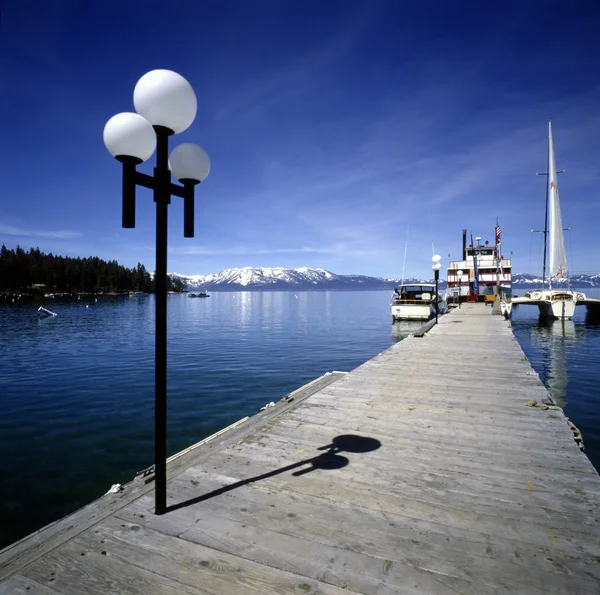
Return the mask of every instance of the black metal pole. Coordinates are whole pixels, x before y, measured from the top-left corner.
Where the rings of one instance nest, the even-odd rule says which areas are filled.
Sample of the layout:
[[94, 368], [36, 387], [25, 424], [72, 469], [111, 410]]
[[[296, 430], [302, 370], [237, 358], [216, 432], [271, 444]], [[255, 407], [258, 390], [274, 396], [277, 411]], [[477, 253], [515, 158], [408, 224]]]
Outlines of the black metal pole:
[[544, 242], [543, 255], [543, 270], [542, 289], [545, 282], [546, 269], [547, 247], [548, 221], [548, 211], [549, 195], [550, 157], [550, 137], [549, 135], [548, 144], [547, 173], [546, 182], [546, 190], [545, 213]]
[[173, 132], [164, 127], [156, 126], [157, 146], [157, 158], [154, 173], [155, 182], [154, 197], [156, 204], [156, 260], [155, 283], [155, 513], [159, 515], [165, 513], [167, 508], [167, 479], [166, 475], [167, 441], [167, 291], [168, 287], [167, 270], [168, 206], [170, 202], [170, 172], [168, 166], [168, 137]]
[[439, 270], [435, 270], [434, 272], [435, 284], [435, 307], [436, 325], [438, 321], [439, 309], [438, 292]]
[[461, 276], [459, 276], [458, 279], [458, 304], [459, 310], [461, 307], [461, 299], [460, 301], [461, 295]]
[[136, 170], [136, 166], [143, 161], [140, 158], [117, 154], [116, 159], [123, 163], [123, 181], [122, 196], [123, 206], [122, 223], [123, 227], [135, 228], [135, 208], [136, 186], [152, 189], [156, 206], [156, 249], [155, 282], [155, 425], [154, 448], [155, 494], [155, 514], [160, 515], [167, 511], [167, 324], [167, 301], [168, 287], [167, 264], [168, 229], [168, 208], [173, 194], [184, 199], [184, 237], [194, 237], [194, 186], [200, 182], [194, 179], [182, 179], [182, 186], [171, 183], [171, 173], [169, 169], [168, 154], [169, 137], [175, 131], [163, 126], [154, 126], [157, 143], [156, 165], [153, 177]]

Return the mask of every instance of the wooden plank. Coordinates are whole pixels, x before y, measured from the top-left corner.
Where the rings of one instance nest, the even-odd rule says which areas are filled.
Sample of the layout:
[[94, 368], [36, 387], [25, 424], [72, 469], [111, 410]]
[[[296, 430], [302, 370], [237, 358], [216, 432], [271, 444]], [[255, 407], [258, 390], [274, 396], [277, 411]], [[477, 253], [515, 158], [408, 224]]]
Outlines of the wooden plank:
[[[309, 540], [307, 535], [300, 531], [289, 533], [283, 532], [280, 527], [261, 522], [257, 524], [236, 521], [210, 514], [203, 517], [201, 523], [195, 523], [193, 511], [182, 509], [173, 512], [166, 529], [162, 526], [163, 518], [145, 514], [144, 502], [140, 501], [121, 512], [121, 516], [128, 516], [135, 511], [145, 515], [141, 518], [133, 516], [133, 520], [159, 531], [167, 531], [176, 523], [180, 528], [189, 527], [179, 534], [180, 538], [268, 566], [275, 567], [342, 588], [364, 593], [416, 593], [429, 592], [433, 589], [438, 593], [477, 593], [470, 581], [455, 576], [453, 569], [448, 566], [449, 573], [436, 572], [410, 565], [395, 564], [393, 560], [366, 555], [356, 554], [348, 544], [330, 545]], [[287, 521], [293, 524], [293, 520], [288, 517]]]
[[[503, 494], [513, 492], [516, 499], [521, 502], [527, 495], [522, 492], [536, 492], [538, 501], [544, 492], [553, 494], [548, 503], [555, 501], [557, 495], [564, 491], [569, 494], [569, 501], [575, 505], [580, 502], [585, 504], [587, 512], [591, 504], [584, 494], [586, 486], [591, 490], [598, 487], [596, 478], [591, 477], [586, 481], [573, 474], [564, 482], [562, 474], [548, 473], [544, 475], [524, 474], [522, 470], [513, 474], [506, 474], [503, 466], [496, 465], [495, 461], [482, 461], [479, 466], [459, 464], [455, 458], [437, 457], [434, 463], [424, 457], [399, 457], [393, 460], [383, 447], [377, 451], [370, 453], [368, 459], [352, 456], [350, 463], [358, 473], [368, 474], [370, 468], [376, 468], [379, 475], [391, 476], [400, 476], [414, 486], [413, 480], [434, 478], [436, 482], [440, 479], [453, 480], [466, 489], [472, 484], [482, 493], [500, 494], [501, 488], [506, 488]], [[257, 443], [244, 443], [223, 453], [224, 456], [234, 455], [257, 462], [265, 461], [276, 468], [283, 460], [293, 462], [312, 456], [321, 454], [317, 449], [322, 447], [325, 441], [317, 442], [306, 449], [299, 449], [298, 440], [291, 444], [282, 440]], [[220, 457], [214, 461], [218, 463]]]
[[[523, 489], [523, 497], [529, 494], [530, 508], [522, 506], [510, 507], [510, 502], [500, 496], [496, 499], [486, 499], [469, 492], [447, 489], [441, 481], [429, 488], [424, 485], [412, 485], [401, 477], [388, 479], [373, 474], [365, 478], [359, 473], [350, 473], [351, 463], [341, 471], [315, 471], [299, 479], [289, 472], [258, 480], [269, 486], [281, 486], [291, 490], [301, 490], [306, 493], [330, 495], [334, 484], [347, 497], [352, 496], [354, 501], [361, 506], [371, 507], [379, 501], [402, 511], [402, 514], [416, 518], [428, 518], [457, 527], [464, 526], [473, 530], [473, 522], [484, 523], [488, 526], [501, 525], [497, 530], [500, 535], [521, 537], [526, 540], [535, 535], [545, 540], [551, 532], [550, 527], [560, 531], [567, 538], [577, 539], [583, 536], [592, 536], [600, 542], [600, 528], [594, 518], [583, 512], [557, 513], [540, 503], [540, 497], [545, 495]], [[232, 484], [261, 476], [274, 467], [268, 467], [261, 462], [232, 456], [227, 460], [226, 467]], [[211, 472], [194, 468], [187, 471], [186, 477], [197, 474], [201, 475]], [[337, 481], [335, 474], [342, 474], [343, 480]]]
[[[447, 529], [431, 523], [411, 524], [401, 515], [385, 511], [359, 506], [354, 501], [346, 502], [330, 493], [328, 498], [303, 492], [300, 498], [297, 492], [259, 483], [223, 493], [209, 501], [197, 502], [190, 510], [197, 524], [203, 516], [216, 514], [246, 522], [254, 522], [256, 507], [260, 508], [282, 521], [286, 521], [286, 516], [294, 519], [294, 530], [307, 534], [318, 535], [322, 539], [331, 539], [331, 526], [348, 533], [344, 541], [367, 549], [376, 543], [405, 551], [415, 547], [422, 549], [428, 544], [433, 546], [454, 549], [460, 553], [499, 557], [498, 552], [508, 550], [510, 561], [547, 572], [570, 572], [579, 567], [583, 569], [594, 559], [578, 550], [573, 557], [564, 551], [559, 567], [555, 567], [556, 551], [549, 545], [545, 547], [533, 546], [521, 541], [500, 538], [495, 535], [464, 531], [449, 533]], [[223, 479], [204, 478], [192, 479], [186, 487], [181, 479], [176, 482], [190, 493], [209, 493], [227, 484]], [[365, 536], [364, 527], [368, 527], [369, 540], [361, 540], [360, 535]]]
[[59, 592], [26, 577], [18, 575], [12, 577], [5, 581], [0, 583], [0, 595], [55, 595]]
[[[288, 572], [242, 559], [174, 536], [156, 531], [138, 523], [123, 522], [115, 517], [104, 520], [94, 531], [83, 534], [76, 540], [87, 551], [104, 552], [108, 556], [140, 568], [148, 568], [166, 578], [193, 587], [200, 585], [203, 589], [211, 593], [230, 593], [254, 595], [281, 595], [305, 592], [341, 595], [341, 589]], [[345, 589], [343, 593], [353, 593]]]
[[[523, 486], [524, 472], [530, 473], [533, 483], [538, 483], [543, 487], [561, 489], [573, 487], [573, 482], [586, 481], [586, 475], [590, 476], [588, 482], [591, 488], [597, 487], [597, 482], [593, 470], [582, 469], [578, 466], [573, 469], [562, 469], [560, 474], [547, 466], [536, 465], [532, 462], [525, 464], [522, 458], [517, 458], [516, 453], [513, 460], [507, 461], [504, 452], [502, 460], [498, 457], [492, 458], [478, 448], [467, 452], [458, 445], [450, 442], [444, 447], [437, 448], [437, 456], [433, 460], [428, 452], [417, 451], [414, 447], [414, 440], [401, 440], [397, 438], [389, 444], [398, 453], [393, 465], [398, 469], [404, 469], [408, 466], [420, 465], [424, 472], [452, 472], [467, 475], [476, 475], [492, 483], [500, 482], [505, 485]], [[318, 449], [325, 443], [324, 436], [318, 428], [311, 431], [306, 427], [276, 425], [271, 427], [268, 436], [256, 436], [256, 441], [243, 443], [265, 445], [272, 443], [278, 445], [282, 448], [293, 448], [296, 453], [301, 449]], [[377, 452], [372, 454], [374, 460], [378, 461], [384, 457]], [[410, 450], [410, 459], [402, 455], [405, 450]]]
[[87, 548], [75, 537], [57, 549], [38, 559], [22, 571], [24, 576], [45, 586], [49, 586], [64, 595], [105, 595], [109, 593], [116, 593], [123, 595], [208, 595], [209, 591], [166, 578], [158, 572], [148, 569], [121, 562], [115, 558]]
[[[340, 574], [345, 565], [361, 573], [351, 580], [360, 582], [345, 583], [350, 587], [365, 592], [375, 592], [377, 580], [383, 580], [382, 569], [387, 559], [394, 564], [388, 571], [389, 580], [407, 578], [411, 581], [424, 572], [429, 576], [443, 576], [462, 591], [489, 592], [485, 581], [476, 581], [470, 567], [474, 563], [485, 577], [504, 576], [505, 585], [516, 585], [510, 577], [526, 569], [512, 560], [502, 560], [484, 553], [486, 546], [472, 547], [469, 553], [419, 541], [397, 540], [389, 524], [379, 533], [369, 525], [358, 524], [358, 518], [349, 523], [337, 523], [333, 517], [315, 518], [313, 514], [298, 514], [295, 502], [285, 515], [277, 514], [278, 506], [254, 506], [251, 501], [241, 500], [242, 508], [225, 504], [219, 508], [219, 498], [206, 501], [204, 514], [195, 507], [177, 510], [174, 515], [178, 524], [192, 528], [180, 534], [181, 538], [199, 542], [224, 551], [268, 564], [286, 565], [294, 564], [298, 572], [314, 576], [323, 571], [319, 566], [322, 560], [328, 560], [327, 573], [329, 580], [348, 581], [348, 573]], [[559, 563], [548, 563], [544, 570], [527, 567], [527, 580], [519, 578], [519, 582], [526, 585], [529, 593], [563, 593], [576, 564], [549, 578], [548, 572], [555, 571]], [[146, 514], [143, 520], [151, 524], [157, 518]], [[370, 539], [364, 539], [366, 529]], [[420, 589], [430, 588], [421, 583]], [[593, 581], [584, 579], [591, 587]], [[559, 564], [564, 564], [564, 554]], [[338, 544], [344, 544], [341, 552]]]

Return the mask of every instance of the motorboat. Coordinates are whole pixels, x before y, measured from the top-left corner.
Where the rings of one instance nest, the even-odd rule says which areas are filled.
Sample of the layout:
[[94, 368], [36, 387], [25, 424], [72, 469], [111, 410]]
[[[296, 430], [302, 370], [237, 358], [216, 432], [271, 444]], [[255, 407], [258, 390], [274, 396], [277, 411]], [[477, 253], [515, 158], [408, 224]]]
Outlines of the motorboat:
[[393, 320], [428, 320], [436, 315], [436, 304], [440, 314], [445, 310], [444, 301], [436, 292], [434, 284], [420, 283], [413, 283], [409, 284], [403, 284], [394, 289], [391, 300], [391, 311]]

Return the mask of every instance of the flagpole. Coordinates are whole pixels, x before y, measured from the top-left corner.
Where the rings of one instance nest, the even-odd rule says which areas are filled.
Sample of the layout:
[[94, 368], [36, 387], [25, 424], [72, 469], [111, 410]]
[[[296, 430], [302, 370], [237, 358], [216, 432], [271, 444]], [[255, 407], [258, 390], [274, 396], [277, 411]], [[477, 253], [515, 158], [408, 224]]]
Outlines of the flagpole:
[[500, 276], [501, 264], [500, 243], [501, 232], [498, 221], [498, 217], [496, 217], [495, 236], [495, 246], [496, 268], [496, 279], [495, 298], [492, 310], [492, 314], [498, 315], [502, 315], [501, 299], [500, 292]]

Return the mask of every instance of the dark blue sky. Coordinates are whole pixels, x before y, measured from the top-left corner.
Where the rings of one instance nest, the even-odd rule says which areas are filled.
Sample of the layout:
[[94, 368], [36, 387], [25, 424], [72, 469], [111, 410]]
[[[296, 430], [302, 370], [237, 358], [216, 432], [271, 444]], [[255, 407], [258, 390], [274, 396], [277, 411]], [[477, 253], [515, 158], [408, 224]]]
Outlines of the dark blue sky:
[[515, 271], [540, 271], [540, 235], [528, 231], [543, 225], [544, 180], [534, 175], [546, 167], [547, 121], [553, 119], [557, 167], [568, 171], [559, 181], [564, 223], [573, 229], [566, 242], [571, 271], [597, 271], [600, 171], [600, 4], [589, 2], [529, 2], [273, 1], [34, 1], [4, 1], [0, 41], [0, 121], [3, 141], [0, 243], [76, 256], [94, 255], [132, 265], [139, 261], [154, 269], [154, 204], [148, 191], [138, 190], [137, 229], [120, 228], [120, 168], [102, 145], [104, 123], [117, 112], [133, 111], [132, 90], [140, 76], [156, 67], [176, 70], [190, 81], [199, 99], [195, 123], [172, 142], [198, 142], [212, 157], [212, 173], [197, 191], [196, 239], [183, 240], [181, 203], [176, 198], [170, 209], [169, 270], [187, 274], [215, 272], [237, 266], [320, 266], [336, 272], [399, 276], [408, 232], [407, 275], [429, 275], [432, 246], [445, 257], [459, 255], [462, 227], [492, 241], [496, 215], [502, 227], [505, 252], [513, 251]]

